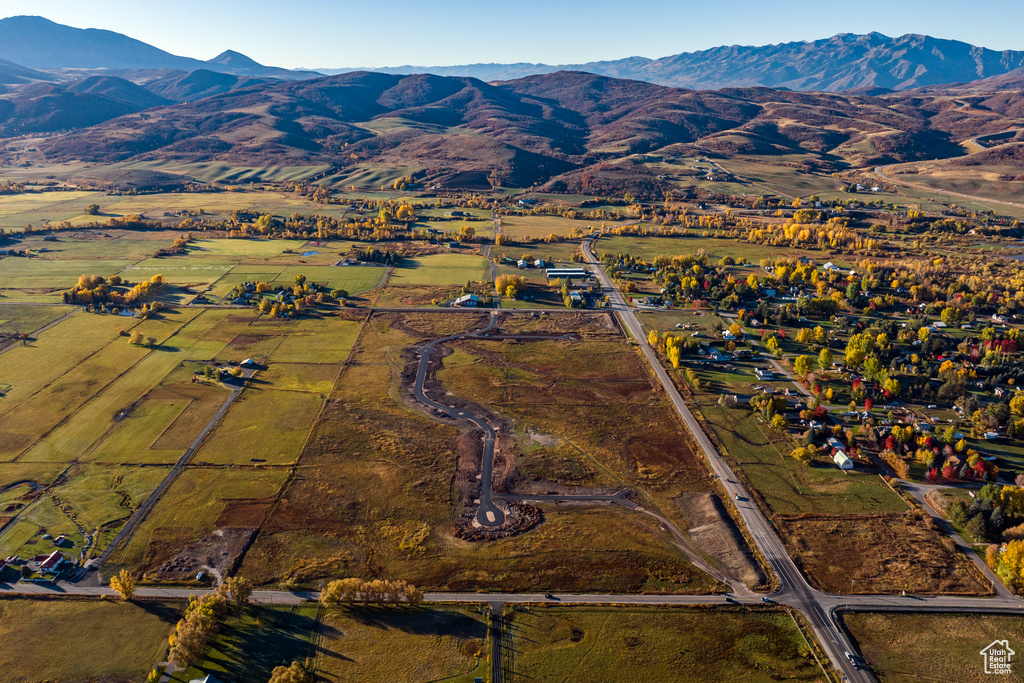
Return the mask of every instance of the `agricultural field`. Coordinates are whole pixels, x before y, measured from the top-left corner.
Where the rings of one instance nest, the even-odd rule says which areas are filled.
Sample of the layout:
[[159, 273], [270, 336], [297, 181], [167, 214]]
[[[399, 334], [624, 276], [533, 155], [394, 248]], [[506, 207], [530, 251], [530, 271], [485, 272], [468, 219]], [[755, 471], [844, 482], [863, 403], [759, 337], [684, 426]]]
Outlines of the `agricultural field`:
[[[521, 216], [513, 215], [501, 217], [502, 233], [515, 241], [526, 241], [543, 239], [551, 235], [555, 235], [565, 238], [590, 234], [589, 227], [600, 228], [601, 222], [563, 218], [559, 216], [527, 215]], [[613, 223], [607, 227], [614, 227]]]
[[5, 600], [0, 601], [0, 632], [4, 645], [0, 650], [0, 681], [7, 683], [38, 681], [103, 680], [117, 683], [143, 680], [159, 661], [164, 660], [169, 636], [180, 616], [178, 606], [163, 603], [139, 601], [133, 603], [93, 600]]
[[47, 221], [58, 222], [84, 216], [86, 206], [105, 198], [105, 193], [90, 191], [53, 191], [34, 194], [6, 195], [0, 197], [0, 229], [18, 231], [29, 225], [39, 228]]
[[[369, 608], [354, 609], [334, 608], [322, 612], [322, 627], [324, 634], [316, 661], [317, 676], [333, 683], [344, 683], [368, 680], [391, 681], [395, 683], [424, 683], [428, 681], [449, 681], [453, 683], [471, 683], [478, 676], [487, 680], [489, 672], [487, 653], [489, 649], [487, 617], [478, 610], [431, 606], [413, 611]], [[415, 653], [414, 657], [394, 656], [403, 653]]]
[[395, 269], [389, 280], [390, 285], [412, 286], [429, 285], [434, 286], [461, 285], [467, 282], [477, 282], [489, 280], [489, 274], [487, 260], [477, 254], [443, 253], [417, 257]]
[[512, 668], [517, 676], [533, 681], [602, 680], [614, 671], [616, 680], [640, 683], [653, 680], [690, 681], [765, 681], [770, 680], [821, 681], [824, 675], [792, 617], [785, 611], [758, 611], [723, 609], [652, 608], [642, 609], [583, 607], [519, 607], [510, 609], [509, 619], [513, 645]]
[[[0, 306], [0, 335], [30, 334], [77, 310], [70, 306], [36, 306], [11, 304]], [[0, 341], [0, 348], [4, 343]]]
[[[0, 405], [8, 436], [0, 446], [5, 462], [0, 463], [0, 478], [12, 482], [29, 481], [4, 495], [6, 525], [0, 535], [0, 550], [33, 554], [50, 547], [46, 536], [67, 536], [67, 554], [82, 560], [103, 550], [120, 527], [217, 416], [217, 412], [232, 396], [232, 387], [218, 382], [196, 381], [195, 374], [210, 362], [261, 358], [266, 374], [257, 376], [211, 432], [203, 447], [191, 457], [194, 463], [261, 465], [271, 466], [293, 462], [354, 343], [360, 324], [330, 316], [284, 321], [266, 320], [248, 310], [167, 309], [147, 320], [83, 313], [68, 317], [30, 342], [0, 355], [0, 367], [5, 383]], [[153, 346], [133, 346], [120, 334], [123, 326], [155, 339]], [[73, 348], [66, 348], [69, 337], [77, 340]], [[29, 472], [22, 480], [15, 472]]]
[[149, 572], [158, 569], [162, 563], [173, 558], [189, 544], [202, 541], [219, 529], [228, 528], [250, 529], [258, 526], [264, 514], [273, 502], [287, 478], [287, 470], [275, 468], [250, 468], [242, 469], [191, 467], [185, 469], [167, 490], [157, 505], [138, 528], [128, 543], [121, 546], [111, 557], [111, 574], [122, 566]]
[[212, 640], [203, 662], [188, 668], [176, 670], [169, 680], [182, 683], [212, 675], [217, 679], [242, 683], [264, 683], [270, 679], [273, 669], [278, 666], [288, 666], [294, 661], [302, 662], [316, 655], [315, 634], [318, 627], [318, 609], [315, 604], [291, 606], [273, 606], [249, 605], [242, 616], [231, 613], [224, 616], [219, 630]]
[[[1008, 640], [1011, 647], [1019, 650], [1018, 644], [1024, 641], [1024, 622], [1019, 617], [975, 614], [930, 614], [847, 612], [841, 617], [861, 654], [870, 666], [873, 674], [884, 683], [927, 680], [962, 681], [966, 683], [990, 681], [994, 676], [985, 672], [981, 650], [996, 640]], [[1013, 675], [1004, 677], [1011, 680], [1020, 676], [1017, 670], [1018, 655], [1012, 658]]]
[[[602, 506], [577, 509], [545, 506], [545, 521], [533, 531], [487, 543], [471, 543], [452, 536], [452, 476], [471, 455], [471, 441], [459, 437], [455, 428], [435, 422], [403, 404], [402, 368], [406, 365], [403, 350], [416, 342], [480, 325], [478, 313], [437, 316], [374, 315], [364, 326], [351, 362], [343, 371], [299, 460], [296, 475], [281, 494], [282, 504], [273, 509], [242, 563], [241, 573], [256, 581], [305, 583], [346, 573], [365, 577], [371, 563], [388, 575], [401, 576], [421, 586], [451, 589], [494, 588], [533, 590], [552, 585], [569, 590], [657, 590], [686, 592], [713, 585], [639, 515]], [[607, 341], [594, 344], [594, 356], [604, 353], [601, 368], [627, 363], [611, 380], [596, 380], [597, 368], [569, 382], [574, 385], [593, 380], [606, 401], [633, 400], [627, 411], [610, 405], [587, 409], [585, 395], [575, 399], [571, 412], [561, 416], [576, 430], [564, 436], [600, 450], [601, 468], [622, 467], [627, 471], [603, 482], [636, 478], [637, 458], [645, 461], [651, 477], [672, 476], [675, 488], [703, 487], [699, 466], [679, 445], [680, 431], [667, 431], [653, 442], [634, 439], [628, 443], [599, 445], [602, 439], [614, 438], [613, 422], [632, 419], [651, 423], [668, 415], [653, 397], [647, 379], [638, 379], [639, 362], [629, 349]], [[563, 367], [565, 352], [558, 350], [547, 359], [536, 359], [550, 370]], [[667, 456], [653, 457], [660, 448], [679, 453], [684, 462], [672, 464]], [[457, 391], [474, 399], [473, 384], [463, 384]], [[549, 399], [541, 399], [531, 409], [548, 411]], [[465, 372], [454, 355], [454, 373]], [[534, 423], [547, 435], [550, 423]], [[525, 382], [514, 391], [526, 391]]]

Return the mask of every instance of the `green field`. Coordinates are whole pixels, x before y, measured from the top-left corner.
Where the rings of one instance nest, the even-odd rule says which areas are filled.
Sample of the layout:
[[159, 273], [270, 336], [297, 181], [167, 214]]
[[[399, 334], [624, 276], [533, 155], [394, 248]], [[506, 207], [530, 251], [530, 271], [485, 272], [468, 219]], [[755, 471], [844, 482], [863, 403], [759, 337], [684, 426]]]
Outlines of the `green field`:
[[[317, 672], [322, 679], [334, 683], [343, 683], [374, 680], [392, 683], [426, 683], [430, 681], [444, 681], [452, 683], [471, 683], [478, 675], [488, 681], [486, 616], [470, 609], [431, 606], [415, 610], [368, 608], [337, 608], [326, 610], [323, 615], [324, 638], [322, 642], [323, 650], [316, 659]], [[415, 656], [396, 656], [407, 652]]]
[[33, 262], [55, 260], [59, 261], [92, 260], [138, 260], [152, 256], [160, 249], [171, 245], [175, 239], [181, 236], [183, 232], [171, 229], [161, 230], [132, 231], [113, 228], [72, 232], [62, 231], [44, 236], [53, 239], [46, 239], [40, 233], [9, 235], [6, 246], [17, 251], [28, 250], [37, 251], [30, 257]]
[[883, 683], [926, 680], [935, 681], [981, 682], [996, 679], [1021, 680], [1018, 668], [1019, 654], [1012, 658], [1012, 676], [985, 675], [980, 651], [993, 641], [1007, 639], [1012, 649], [1020, 650], [1019, 644], [1024, 643], [1024, 619], [1012, 616], [949, 614], [857, 613], [844, 613], [842, 618], [861, 654], [871, 666], [871, 670]]
[[29, 334], [39, 329], [76, 309], [70, 306], [34, 306], [13, 304], [0, 306], [0, 334]]
[[806, 468], [787, 455], [795, 446], [787, 440], [779, 442], [773, 430], [758, 421], [749, 410], [728, 408], [706, 403], [699, 410], [724, 444], [729, 454], [739, 463], [744, 474], [772, 511], [778, 514], [795, 514], [827, 511], [834, 514], [860, 514], [907, 511], [907, 504], [874, 474], [844, 474], [836, 467], [823, 461]]
[[67, 192], [46, 192], [27, 194], [0, 196], [0, 229], [9, 230], [21, 230], [30, 224], [39, 229], [45, 221], [57, 222], [82, 216], [87, 205], [105, 199], [105, 193], [88, 191], [71, 191]]
[[246, 391], [240, 399], [236, 400], [192, 460], [196, 464], [244, 464], [259, 462], [279, 465], [293, 463], [300, 453], [307, 434], [323, 403], [322, 397], [316, 394], [303, 392], [263, 390], [253, 388]]
[[127, 267], [133, 265], [133, 261], [112, 259], [108, 260], [59, 260], [18, 257], [0, 257], [0, 280], [5, 294], [10, 290], [60, 290], [67, 289], [74, 285], [81, 274], [95, 274], [108, 277], [118, 273]]
[[63, 535], [69, 540], [62, 548], [66, 554], [77, 559], [93, 556], [105, 548], [113, 534], [167, 474], [168, 469], [163, 467], [131, 468], [113, 468], [93, 466], [78, 466], [67, 472], [68, 482], [54, 487], [45, 495], [38, 498], [20, 513], [15, 523], [8, 527], [0, 538], [0, 552], [5, 555], [16, 554], [28, 557], [38, 554], [48, 554], [54, 550], [51, 541], [41, 538], [46, 533], [54, 536]]
[[[502, 217], [502, 233], [514, 240], [527, 240], [542, 239], [552, 234], [568, 238], [573, 231], [580, 231], [584, 234], [590, 234], [588, 227], [600, 228], [601, 221], [577, 220], [555, 216], [527, 215], [525, 216], [508, 216]], [[614, 227], [614, 223], [608, 224], [608, 227]]]
[[461, 285], [471, 281], [476, 282], [489, 279], [488, 261], [479, 255], [454, 253], [445, 253], [422, 256], [405, 263], [399, 268], [395, 269], [389, 281], [390, 285]]
[[31, 681], [105, 681], [115, 682], [142, 681], [165, 655], [168, 635], [172, 632], [179, 615], [177, 607], [161, 603], [147, 602], [128, 603], [86, 600], [62, 600], [46, 601], [22, 599], [0, 601], [0, 681], [7, 683]]
[[658, 256], [672, 257], [682, 255], [695, 255], [701, 249], [707, 254], [711, 263], [716, 263], [723, 257], [730, 256], [736, 259], [743, 257], [750, 263], [757, 265], [762, 258], [805, 257], [822, 258], [821, 253], [786, 247], [776, 247], [750, 243], [734, 239], [709, 237], [704, 237], [694, 231], [685, 237], [649, 237], [617, 236], [603, 237], [595, 245], [595, 251], [598, 255], [606, 253], [613, 254], [627, 254], [641, 258], [650, 263]]
[[220, 680], [241, 683], [265, 683], [276, 666], [288, 666], [294, 661], [302, 662], [315, 655], [316, 648], [313, 643], [317, 626], [318, 608], [314, 603], [292, 606], [248, 606], [244, 615], [240, 618], [233, 613], [223, 616], [220, 629], [213, 639], [204, 661], [188, 669], [176, 671], [170, 680], [179, 683], [184, 683], [211, 674]]
[[111, 563], [118, 566], [151, 569], [171, 556], [187, 543], [197, 540], [222, 526], [246, 526], [247, 519], [240, 521], [232, 518], [231, 507], [236, 506], [244, 509], [244, 504], [237, 501], [272, 500], [287, 477], [287, 471], [278, 469], [235, 469], [194, 467], [185, 469], [170, 487], [127, 544], [123, 545], [111, 558]]
[[550, 608], [515, 608], [511, 613], [510, 629], [514, 646], [513, 667], [518, 679], [533, 681], [591, 681], [610, 680], [641, 683], [652, 681], [822, 681], [823, 674], [791, 616], [785, 611], [762, 612], [734, 609], [705, 610], [680, 608], [640, 609], [586, 607], [558, 607]]

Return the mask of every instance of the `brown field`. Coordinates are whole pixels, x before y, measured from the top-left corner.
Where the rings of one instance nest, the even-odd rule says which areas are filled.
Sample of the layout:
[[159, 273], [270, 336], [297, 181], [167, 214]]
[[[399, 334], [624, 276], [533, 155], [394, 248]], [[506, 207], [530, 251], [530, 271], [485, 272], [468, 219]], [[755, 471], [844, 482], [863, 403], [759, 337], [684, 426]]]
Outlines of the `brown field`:
[[180, 615], [178, 606], [152, 602], [125, 603], [93, 600], [50, 600], [0, 600], [0, 681], [7, 683], [34, 681], [95, 681], [106, 683], [142, 681], [166, 651], [167, 639]]
[[[416, 340], [479, 327], [482, 315], [376, 315], [364, 327], [351, 362], [345, 367], [302, 455], [294, 478], [289, 482], [245, 558], [240, 571], [256, 581], [309, 583], [335, 576], [400, 576], [428, 588], [466, 589], [623, 591], [652, 590], [687, 592], [711, 589], [715, 583], [693, 567], [657, 533], [657, 525], [644, 516], [610, 508], [544, 508], [545, 522], [530, 532], [493, 542], [467, 542], [452, 536], [451, 523], [457, 495], [452, 482], [460, 459], [456, 428], [438, 423], [402, 403], [403, 350]], [[676, 454], [677, 462], [655, 465], [666, 471], [688, 472], [699, 465], [680, 447], [681, 432], [658, 436], [653, 447], [631, 437], [603, 447], [608, 456], [621, 446], [626, 449], [624, 457], [655, 463], [655, 447]], [[641, 368], [634, 355], [633, 364], [613, 374], [614, 379], [599, 389], [601, 397], [618, 399], [639, 393], [634, 413], [645, 426], [671, 416], [651, 404], [651, 385], [619, 376]], [[599, 415], [592, 434], [584, 435], [586, 443], [615, 438], [616, 424], [611, 415]], [[585, 395], [574, 409], [582, 411]]]
[[989, 594], [993, 590], [981, 580], [976, 568], [969, 559], [948, 549], [949, 543], [912, 514], [883, 514], [851, 517], [819, 515], [783, 516], [779, 525], [784, 540], [797, 563], [813, 585], [826, 592], [849, 593], [852, 588], [855, 593], [897, 593], [904, 590], [911, 593]]
[[1019, 654], [1012, 658], [1012, 676], [999, 676], [985, 673], [980, 651], [995, 640], [1009, 639], [1010, 647], [1020, 652], [1018, 645], [1024, 641], [1024, 621], [1020, 617], [971, 614], [910, 614], [886, 613], [843, 613], [842, 619], [862, 655], [871, 666], [872, 672], [884, 683], [919, 681], [955, 681], [965, 683], [976, 683], [998, 679], [1020, 681]]

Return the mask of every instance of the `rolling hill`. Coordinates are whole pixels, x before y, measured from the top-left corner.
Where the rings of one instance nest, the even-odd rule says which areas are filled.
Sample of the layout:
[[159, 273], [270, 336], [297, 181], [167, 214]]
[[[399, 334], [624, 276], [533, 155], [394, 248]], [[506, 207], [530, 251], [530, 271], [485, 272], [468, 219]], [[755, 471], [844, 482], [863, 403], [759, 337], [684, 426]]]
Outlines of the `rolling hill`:
[[[51, 159], [105, 162], [162, 159], [190, 161], [215, 160], [244, 165], [290, 165], [327, 164], [340, 169], [367, 163], [419, 167], [434, 175], [471, 172], [486, 177], [493, 169], [505, 184], [526, 185], [554, 181], [569, 189], [586, 184], [596, 168], [640, 154], [762, 155], [799, 158], [804, 167], [826, 170], [962, 155], [961, 140], [1005, 130], [1024, 113], [1024, 95], [1006, 92], [972, 98], [940, 93], [807, 93], [757, 87], [696, 91], [575, 72], [562, 72], [497, 83], [425, 74], [403, 76], [364, 72], [302, 81], [256, 83], [194, 101], [130, 114], [45, 140], [39, 147]], [[108, 83], [103, 90], [104, 101], [111, 103], [114, 91]]]
[[168, 75], [146, 82], [144, 86], [147, 90], [163, 98], [177, 102], [193, 101], [247, 87], [266, 84], [270, 80], [216, 72], [205, 69], [200, 69], [189, 73], [174, 72]]
[[0, 97], [0, 136], [6, 137], [30, 133], [45, 133], [84, 128], [156, 106], [170, 104], [166, 100], [126, 80], [110, 77], [91, 77], [78, 82], [66, 84], [42, 82], [10, 87]]
[[51, 82], [57, 79], [49, 74], [24, 67], [14, 63], [0, 59], [0, 85], [16, 85], [37, 82]]

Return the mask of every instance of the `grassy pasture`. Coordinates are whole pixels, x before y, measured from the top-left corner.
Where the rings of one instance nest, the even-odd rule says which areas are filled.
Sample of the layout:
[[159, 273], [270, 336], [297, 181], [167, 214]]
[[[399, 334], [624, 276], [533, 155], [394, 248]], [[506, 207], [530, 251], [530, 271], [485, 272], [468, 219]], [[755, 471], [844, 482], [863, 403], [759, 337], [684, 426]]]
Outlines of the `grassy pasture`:
[[231, 506], [241, 501], [268, 500], [276, 495], [287, 477], [287, 471], [279, 469], [235, 469], [191, 467], [185, 469], [170, 487], [127, 544], [123, 545], [111, 558], [111, 565], [151, 569], [172, 556], [189, 542], [197, 540], [220, 526], [240, 526], [228, 517], [221, 518]]
[[487, 259], [475, 254], [444, 253], [422, 256], [407, 262], [402, 267], [395, 269], [389, 281], [391, 285], [461, 285], [469, 281], [477, 282], [489, 279]]
[[815, 513], [827, 510], [832, 513], [863, 514], [907, 511], [907, 504], [876, 476], [867, 474], [843, 474], [835, 467], [821, 462], [805, 468], [787, 455], [793, 445], [787, 441], [776, 443], [773, 439], [774, 433], [766, 426], [759, 424], [749, 411], [702, 404], [701, 411], [705, 419], [725, 445], [728, 452], [740, 465], [744, 474], [774, 512], [781, 514]]
[[583, 231], [585, 234], [589, 234], [588, 226], [600, 227], [601, 221], [576, 220], [557, 216], [535, 216], [531, 215], [521, 216], [510, 215], [502, 217], [502, 232], [514, 240], [525, 240], [540, 239], [552, 234], [568, 237], [575, 230]]
[[0, 281], [4, 290], [17, 289], [42, 290], [55, 289], [64, 290], [74, 285], [81, 274], [95, 274], [107, 277], [116, 274], [132, 264], [132, 261], [120, 259], [100, 260], [91, 260], [87, 259], [68, 261], [19, 257], [0, 257]]
[[39, 306], [5, 305], [0, 307], [0, 333], [14, 334], [19, 333], [31, 333], [76, 309], [70, 306]]
[[176, 260], [200, 258], [217, 261], [230, 261], [234, 260], [243, 261], [253, 260], [257, 261], [280, 257], [286, 248], [301, 252], [306, 240], [293, 240], [285, 239], [277, 240], [233, 238], [231, 239], [198, 239], [190, 242], [187, 248], [189, 254], [184, 257], [175, 257]]
[[5, 644], [0, 650], [0, 682], [93, 680], [117, 683], [143, 680], [156, 663], [161, 660], [167, 646], [167, 639], [180, 615], [178, 607], [162, 603], [79, 600], [41, 601], [43, 600], [0, 600], [0, 636]]
[[108, 259], [117, 260], [140, 260], [153, 255], [159, 249], [168, 246], [183, 233], [176, 230], [148, 230], [89, 229], [75, 232], [62, 231], [48, 236], [57, 237], [55, 241], [44, 240], [42, 234], [21, 234], [8, 239], [11, 249], [21, 250], [46, 248], [46, 252], [32, 255], [33, 260], [74, 261], [78, 260], [95, 261]]
[[[318, 673], [324, 680], [336, 683], [376, 680], [398, 683], [424, 683], [428, 681], [445, 681], [453, 683], [471, 683], [476, 676], [487, 678], [487, 658], [483, 655], [488, 635], [486, 617], [474, 611], [450, 607], [428, 607], [413, 611], [385, 609], [330, 609], [323, 614], [323, 626], [326, 637], [321, 641], [324, 649], [316, 658]], [[398, 652], [416, 653], [415, 657], [395, 657]]]
[[639, 257], [651, 263], [658, 256], [670, 257], [696, 254], [700, 248], [707, 253], [709, 260], [716, 262], [726, 256], [746, 258], [749, 263], [758, 264], [762, 258], [787, 257], [809, 257], [819, 259], [824, 258], [820, 252], [813, 252], [785, 247], [775, 247], [749, 243], [727, 238], [702, 237], [699, 233], [692, 233], [686, 237], [650, 237], [616, 236], [601, 238], [594, 247], [597, 254], [607, 253], [614, 254], [623, 253]]
[[[183, 358], [165, 345], [176, 332], [199, 314], [195, 309], [169, 311], [160, 317], [139, 322], [133, 329], [159, 340], [154, 348], [131, 346], [125, 337], [116, 337], [105, 347], [30, 398], [10, 414], [12, 421], [42, 437], [25, 456], [26, 460], [64, 461], [89, 455], [92, 447], [114, 424], [115, 415], [146, 395], [150, 388], [177, 365]], [[57, 428], [47, 434], [47, 425], [58, 425]], [[185, 358], [190, 355], [189, 349], [184, 351]]]
[[797, 196], [802, 197], [840, 189], [840, 184], [835, 178], [814, 174], [795, 168], [763, 161], [732, 159], [718, 162], [730, 172], [747, 180], [784, 196]]
[[289, 464], [298, 457], [307, 434], [322, 405], [322, 398], [317, 394], [302, 392], [288, 392], [249, 388], [232, 406], [192, 460], [193, 464], [246, 464], [250, 462], [266, 462], [272, 464]]
[[162, 274], [168, 283], [179, 285], [210, 285], [230, 270], [234, 264], [226, 262], [212, 262], [197, 260], [178, 259], [150, 258], [128, 265], [120, 273], [123, 277], [135, 282], [151, 278], [155, 275]]
[[525, 681], [612, 680], [637, 683], [649, 681], [769, 681], [773, 680], [822, 681], [823, 674], [790, 616], [784, 611], [765, 612], [734, 609], [707, 610], [679, 608], [636, 609], [589, 607], [558, 607], [550, 608], [516, 608], [512, 613], [511, 631], [515, 648], [514, 669]]
[[282, 338], [281, 344], [277, 346], [271, 355], [271, 362], [288, 363], [340, 363], [346, 359], [359, 334], [360, 323], [327, 317], [323, 318], [309, 318], [296, 321], [287, 321], [282, 324], [275, 321], [261, 321], [252, 328], [259, 334], [272, 325], [279, 325], [277, 332]]
[[995, 678], [1019, 679], [1018, 666], [1019, 655], [1012, 657], [1013, 675], [1003, 677], [984, 673], [984, 663], [979, 651], [995, 640], [1009, 639], [1011, 648], [1019, 650], [1018, 644], [1024, 641], [1024, 621], [1018, 617], [990, 615], [874, 613], [844, 613], [842, 619], [860, 652], [871, 666], [871, 670], [883, 683], [926, 680], [961, 681], [965, 683], [989, 681]]
[[236, 285], [246, 281], [260, 281], [288, 287], [294, 286], [296, 276], [305, 276], [308, 282], [314, 282], [326, 285], [332, 289], [343, 289], [354, 295], [378, 286], [384, 278], [385, 268], [352, 266], [346, 267], [338, 267], [319, 265], [263, 265], [243, 264], [234, 267], [214, 283], [212, 293], [216, 296], [224, 296]]
[[20, 230], [29, 225], [39, 228], [47, 220], [55, 222], [72, 219], [83, 215], [88, 204], [100, 202], [106, 196], [101, 192], [79, 191], [58, 192], [54, 191], [28, 194], [0, 196], [0, 229], [9, 230]]
[[259, 379], [276, 390], [298, 392], [313, 392], [323, 395], [330, 393], [332, 387], [339, 374], [340, 368], [337, 364], [309, 363], [286, 363], [274, 362], [265, 370], [260, 372]]
[[145, 399], [126, 417], [121, 420], [109, 433], [92, 455], [98, 462], [173, 463], [182, 455], [185, 449], [153, 449], [154, 445], [170, 424], [176, 421], [192, 402], [188, 397], [161, 399]]
[[43, 533], [66, 536], [71, 544], [64, 547], [66, 552], [76, 557], [85, 553], [92, 554], [102, 549], [114, 535], [110, 532], [102, 533], [90, 547], [85, 536], [101, 527], [108, 527], [108, 532], [116, 529], [160, 482], [168, 472], [166, 467], [129, 468], [77, 466], [66, 472], [67, 481], [54, 487], [18, 513], [16, 522], [0, 536], [0, 550], [4, 555], [17, 554], [27, 557], [38, 554], [48, 554], [53, 551], [52, 543], [43, 539]]
[[[402, 350], [416, 339], [473, 327], [480, 315], [452, 316], [378, 315], [364, 325], [352, 363], [346, 366], [299, 462], [298, 469], [271, 516], [242, 562], [241, 573], [256, 581], [279, 582], [289, 578], [308, 584], [322, 578], [352, 575], [367, 576], [371, 565], [384, 576], [398, 576], [430, 588], [528, 590], [559, 588], [590, 591], [658, 590], [687, 592], [711, 589], [715, 584], [695, 569], [650, 528], [646, 518], [609, 508], [545, 508], [545, 522], [529, 533], [488, 543], [468, 543], [451, 536], [452, 477], [458, 466], [459, 439], [456, 429], [435, 422], [402, 404], [399, 372], [404, 364]], [[660, 418], [645, 410], [636, 418], [646, 425]], [[623, 430], [601, 417], [609, 433]], [[473, 397], [463, 385], [459, 395]], [[639, 453], [636, 443], [626, 453]]]
[[[19, 514], [16, 528], [0, 536], [0, 552], [25, 556], [50, 553], [53, 549], [51, 542], [42, 538], [42, 534], [65, 535], [71, 544], [63, 547], [68, 554], [78, 557], [85, 553], [92, 555], [103, 549], [113, 536], [113, 531], [121, 525], [167, 474], [167, 467], [129, 468], [113, 468], [92, 466], [75, 466], [66, 475], [67, 481], [40, 497]], [[85, 536], [102, 527], [106, 529], [90, 547]]]
[[264, 606], [250, 605], [241, 619], [232, 614], [224, 618], [220, 629], [213, 639], [204, 661], [193, 667], [175, 672], [170, 681], [181, 683], [203, 678], [209, 673], [220, 680], [235, 681], [239, 683], [264, 683], [269, 679], [274, 668], [280, 665], [289, 666], [293, 660], [302, 662], [316, 650], [312, 645], [317, 627], [318, 609], [313, 603], [293, 606]]

